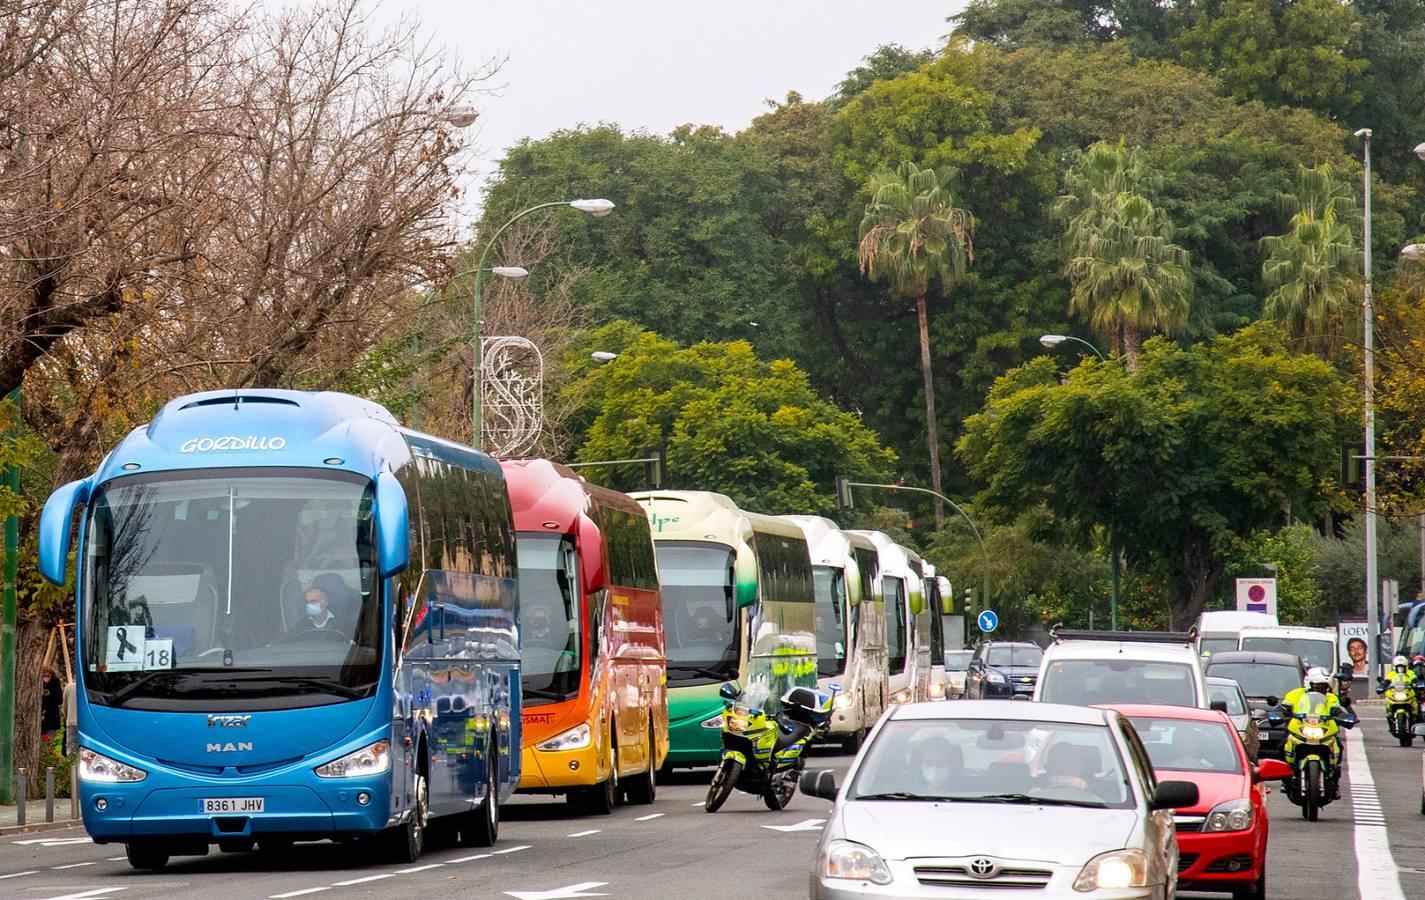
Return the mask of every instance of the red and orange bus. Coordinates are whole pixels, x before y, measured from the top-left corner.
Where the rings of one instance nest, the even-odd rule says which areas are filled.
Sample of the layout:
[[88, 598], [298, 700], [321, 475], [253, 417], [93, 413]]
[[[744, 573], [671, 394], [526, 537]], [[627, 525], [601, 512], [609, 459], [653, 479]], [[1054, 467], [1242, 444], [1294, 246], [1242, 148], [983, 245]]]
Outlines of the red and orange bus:
[[542, 459], [502, 461], [514, 515], [518, 559], [522, 705], [522, 762], [520, 791], [562, 794], [591, 812], [606, 814], [623, 798], [632, 803], [653, 803], [656, 792], [656, 771], [669, 752], [663, 624], [658, 575], [648, 518], [642, 507], [624, 494], [590, 484], [570, 469]]

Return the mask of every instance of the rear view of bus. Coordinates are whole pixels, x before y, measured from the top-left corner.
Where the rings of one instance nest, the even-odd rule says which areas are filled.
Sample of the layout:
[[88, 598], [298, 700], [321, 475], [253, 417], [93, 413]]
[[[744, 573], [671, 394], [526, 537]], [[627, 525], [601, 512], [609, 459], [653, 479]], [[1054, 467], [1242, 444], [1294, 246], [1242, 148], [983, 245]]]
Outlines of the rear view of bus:
[[884, 709], [890, 692], [887, 683], [884, 604], [873, 588], [879, 571], [875, 546], [866, 536], [840, 530], [833, 521], [819, 516], [785, 516], [801, 528], [806, 536], [812, 563], [815, 592], [818, 684], [824, 691], [833, 682], [842, 686], [836, 699], [830, 732], [850, 752], [855, 752]]
[[519, 559], [523, 705], [522, 791], [562, 793], [591, 813], [610, 814], [621, 795], [634, 803], [652, 803], [656, 795], [656, 770], [668, 754], [668, 720], [663, 649], [663, 624], [656, 564], [648, 519], [643, 509], [628, 496], [587, 483], [572, 470], [541, 459], [503, 461], [514, 511]]
[[41, 519], [40, 564], [46, 578], [63, 583], [74, 513], [78, 512], [79, 787], [85, 827], [98, 843], [123, 843], [135, 868], [161, 868], [172, 855], [290, 845], [292, 841], [380, 836], [393, 857], [413, 861], [421, 852], [429, 819], [445, 816], [469, 843], [490, 844], [497, 837], [499, 801], [518, 780], [518, 652], [514, 627], [517, 603], [510, 506], [498, 465], [485, 454], [401, 429], [383, 407], [343, 394], [267, 390], [197, 394], [173, 401], [147, 426], [128, 434], [95, 474], [53, 493]]
[[889, 536], [877, 531], [850, 532], [870, 540], [877, 549], [879, 578], [876, 588], [885, 601], [887, 669], [891, 703], [917, 702], [929, 699], [931, 664], [930, 652], [931, 634], [930, 615], [925, 603], [923, 561], [914, 551], [895, 543]]
[[743, 511], [724, 495], [709, 492], [655, 491], [631, 495], [646, 509], [652, 526], [662, 592], [667, 660], [670, 747], [667, 766], [715, 766], [720, 759], [723, 703], [718, 690], [725, 681], [744, 687], [753, 682], [764, 682], [773, 704], [791, 686], [815, 687], [816, 677], [812, 574], [806, 541], [800, 529], [786, 520]]

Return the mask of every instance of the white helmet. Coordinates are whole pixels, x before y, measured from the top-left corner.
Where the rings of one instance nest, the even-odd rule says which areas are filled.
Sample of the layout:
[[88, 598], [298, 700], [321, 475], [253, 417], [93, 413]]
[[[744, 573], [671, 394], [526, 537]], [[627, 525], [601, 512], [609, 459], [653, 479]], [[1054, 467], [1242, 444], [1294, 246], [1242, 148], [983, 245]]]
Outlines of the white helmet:
[[1408, 667], [1408, 660], [1402, 655], [1396, 655], [1392, 661], [1392, 666], [1398, 669], [1402, 670]]
[[1329, 685], [1330, 680], [1330, 676], [1326, 669], [1319, 667], [1312, 667], [1306, 673], [1303, 685], [1309, 692], [1314, 684], [1322, 684]]

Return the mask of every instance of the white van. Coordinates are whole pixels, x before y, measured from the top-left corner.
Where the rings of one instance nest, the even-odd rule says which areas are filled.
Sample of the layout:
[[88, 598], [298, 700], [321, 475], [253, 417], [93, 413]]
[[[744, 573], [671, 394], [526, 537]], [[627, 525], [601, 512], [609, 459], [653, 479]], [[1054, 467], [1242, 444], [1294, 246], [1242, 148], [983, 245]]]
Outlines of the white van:
[[1033, 697], [1035, 701], [1081, 705], [1116, 704], [1147, 704], [1210, 708], [1210, 698], [1199, 655], [1186, 633], [1066, 631], [1051, 631], [1052, 643], [1045, 649]]
[[1250, 626], [1241, 629], [1239, 635], [1238, 650], [1258, 650], [1290, 653], [1300, 657], [1308, 668], [1321, 667], [1334, 674], [1340, 666], [1338, 635], [1336, 629], [1295, 626]]
[[1238, 649], [1239, 632], [1246, 627], [1276, 627], [1278, 623], [1276, 616], [1265, 613], [1229, 610], [1202, 612], [1195, 626], [1198, 651], [1205, 658], [1218, 651]]

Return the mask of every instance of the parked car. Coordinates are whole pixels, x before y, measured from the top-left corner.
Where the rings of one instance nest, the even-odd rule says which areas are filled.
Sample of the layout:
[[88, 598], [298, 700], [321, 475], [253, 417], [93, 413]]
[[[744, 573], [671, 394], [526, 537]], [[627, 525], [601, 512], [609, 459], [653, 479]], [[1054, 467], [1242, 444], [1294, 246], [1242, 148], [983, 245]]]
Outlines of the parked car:
[[1002, 698], [1009, 699], [1016, 695], [1032, 696], [1037, 679], [1043, 651], [1036, 643], [988, 641], [979, 645], [970, 661], [965, 678], [965, 698], [970, 699]]
[[1259, 724], [1259, 758], [1282, 758], [1286, 727], [1273, 727], [1265, 720], [1266, 712], [1276, 706], [1289, 691], [1304, 684], [1306, 668], [1302, 660], [1293, 654], [1267, 651], [1223, 651], [1213, 655], [1207, 662], [1205, 670], [1209, 676], [1230, 678], [1238, 683], [1247, 700], [1250, 714]]
[[1197, 788], [1188, 781], [1157, 781], [1139, 738], [1128, 721], [1113, 709], [992, 701], [907, 704], [890, 710], [879, 722], [839, 788], [831, 769], [803, 774], [802, 791], [835, 802], [814, 857], [809, 893], [819, 900], [854, 898], [983, 898], [991, 892], [1038, 897], [1076, 897], [1101, 889], [1115, 898], [1171, 898], [1175, 892], [1179, 854], [1171, 810], [1197, 805]]
[[1291, 769], [1278, 759], [1252, 764], [1232, 722], [1219, 710], [1118, 705], [1113, 708], [1128, 718], [1140, 736], [1158, 778], [1192, 782], [1197, 786], [1199, 802], [1176, 811], [1174, 818], [1179, 846], [1178, 885], [1182, 890], [1231, 892], [1235, 900], [1259, 900], [1266, 896], [1268, 827], [1264, 782], [1291, 776]]
[[963, 698], [965, 694], [967, 669], [975, 651], [966, 649], [964, 650], [947, 650], [945, 654], [945, 666], [947, 677], [947, 699], [958, 699]]
[[1147, 703], [1208, 708], [1209, 699], [1199, 656], [1188, 633], [1071, 631], [1055, 629], [1051, 634], [1054, 640], [1045, 651], [1034, 699], [1038, 701], [1077, 704]]
[[1255, 764], [1257, 760], [1260, 747], [1260, 728], [1257, 720], [1253, 718], [1246, 698], [1237, 682], [1230, 678], [1208, 675], [1206, 679], [1208, 687], [1211, 708], [1217, 709], [1221, 705], [1221, 711], [1226, 713], [1236, 729], [1250, 760]]

